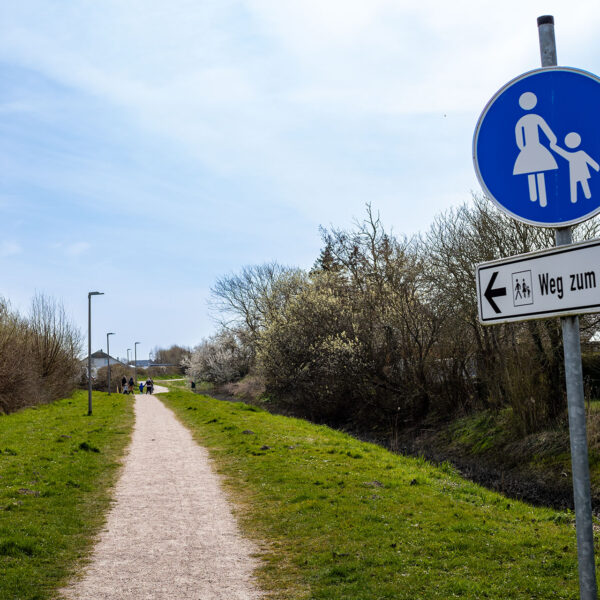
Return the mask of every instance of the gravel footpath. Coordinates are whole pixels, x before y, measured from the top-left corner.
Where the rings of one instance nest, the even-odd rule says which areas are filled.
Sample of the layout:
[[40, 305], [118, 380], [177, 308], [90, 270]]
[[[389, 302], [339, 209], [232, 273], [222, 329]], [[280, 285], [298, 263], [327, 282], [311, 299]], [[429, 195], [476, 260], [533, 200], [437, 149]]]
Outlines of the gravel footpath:
[[[131, 600], [253, 600], [263, 597], [252, 579], [252, 572], [258, 563], [252, 555], [257, 549], [240, 535], [216, 474], [212, 471], [207, 451], [195, 442], [190, 433], [158, 399], [151, 395], [135, 395], [136, 422], [132, 440], [114, 496], [115, 502], [82, 579], [71, 584], [63, 593], [70, 600], [126, 599]], [[168, 391], [155, 385], [155, 392]]]

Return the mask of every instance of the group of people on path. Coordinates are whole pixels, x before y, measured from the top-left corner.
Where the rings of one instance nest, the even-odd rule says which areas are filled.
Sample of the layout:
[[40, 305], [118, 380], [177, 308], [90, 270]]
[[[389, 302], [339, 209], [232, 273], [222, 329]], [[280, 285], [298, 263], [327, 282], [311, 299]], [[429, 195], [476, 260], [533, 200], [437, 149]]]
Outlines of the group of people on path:
[[[127, 376], [123, 376], [121, 382], [121, 388], [123, 394], [131, 394], [135, 393], [135, 383], [133, 377], [130, 377], [128, 381], [126, 377]], [[139, 382], [139, 389], [140, 393], [144, 393], [144, 386], [146, 389], [146, 394], [152, 394], [154, 390], [154, 382], [149, 376], [146, 382]]]

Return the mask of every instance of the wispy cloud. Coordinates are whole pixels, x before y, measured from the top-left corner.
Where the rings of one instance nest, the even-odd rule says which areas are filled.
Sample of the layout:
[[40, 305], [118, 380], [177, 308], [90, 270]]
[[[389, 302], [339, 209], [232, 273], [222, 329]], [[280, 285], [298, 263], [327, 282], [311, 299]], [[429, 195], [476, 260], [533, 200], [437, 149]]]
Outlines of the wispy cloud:
[[[312, 130], [319, 118], [341, 123], [384, 117], [392, 119], [419, 114], [477, 111], [497, 87], [515, 73], [535, 66], [536, 46], [535, 20], [537, 2], [526, 8], [518, 0], [508, 0], [491, 16], [484, 2], [465, 1], [450, 4], [429, 0], [419, 3], [385, 0], [290, 1], [256, 0], [199, 4], [185, 0], [168, 3], [114, 2], [95, 8], [75, 2], [55, 15], [40, 9], [44, 24], [9, 18], [0, 31], [0, 52], [65, 84], [102, 98], [122, 110], [129, 111], [143, 128], [184, 144], [192, 154], [216, 172], [224, 174], [258, 172], [279, 181], [299, 161], [319, 174], [318, 142], [303, 155], [294, 144], [294, 132]], [[600, 20], [591, 9], [584, 20], [579, 17], [594, 4], [583, 0], [576, 11], [557, 2], [546, 3], [545, 10], [556, 8], [561, 14], [561, 32], [566, 44], [579, 35], [579, 44], [593, 42], [591, 35]], [[280, 168], [285, 160], [289, 169]]]
[[69, 256], [75, 257], [80, 255], [86, 252], [91, 248], [91, 244], [86, 242], [77, 242], [69, 244], [65, 247], [65, 253]]
[[0, 245], [0, 256], [4, 257], [8, 257], [17, 255], [22, 253], [23, 249], [20, 244], [13, 241], [3, 241]]
[[50, 247], [59, 251], [64, 255], [70, 257], [77, 257], [85, 253], [92, 247], [91, 243], [83, 241], [76, 242], [55, 242], [49, 245]]

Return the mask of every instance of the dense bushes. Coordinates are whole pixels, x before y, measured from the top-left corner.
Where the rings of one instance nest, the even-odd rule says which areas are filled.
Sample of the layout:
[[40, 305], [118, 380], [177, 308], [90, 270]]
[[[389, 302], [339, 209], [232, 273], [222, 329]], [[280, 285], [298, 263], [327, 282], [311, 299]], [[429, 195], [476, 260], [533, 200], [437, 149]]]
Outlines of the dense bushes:
[[6, 301], [0, 299], [0, 413], [10, 413], [27, 406], [50, 402], [58, 398], [68, 395], [75, 389], [80, 372], [79, 354], [81, 343], [80, 332], [67, 320], [63, 307], [40, 294], [33, 299], [30, 315], [26, 318], [12, 310]]
[[290, 301], [272, 320], [262, 334], [259, 346], [258, 362], [267, 385], [267, 391], [298, 412], [314, 419], [339, 420], [346, 419], [356, 408], [362, 390], [356, 388], [357, 382], [364, 381], [369, 372], [367, 351], [355, 334], [351, 313], [340, 296], [335, 294], [326, 284], [327, 277], [314, 276], [314, 282]]
[[[239, 379], [249, 372], [261, 377], [271, 400], [314, 420], [390, 431], [447, 418], [457, 411], [510, 407], [516, 426], [526, 434], [561, 416], [565, 409], [560, 322], [556, 319], [483, 327], [478, 323], [474, 274], [476, 263], [554, 245], [552, 231], [531, 227], [499, 214], [486, 199], [475, 197], [471, 203], [438, 218], [428, 233], [412, 241], [389, 234], [368, 206], [366, 220], [350, 231], [322, 230], [323, 249], [310, 274], [274, 264], [245, 268], [239, 276], [226, 276], [216, 283], [213, 292], [222, 323], [222, 332], [196, 348], [187, 366], [190, 376], [219, 383]], [[598, 222], [592, 219], [575, 231], [580, 239], [598, 235]], [[597, 319], [588, 317], [581, 320], [585, 336], [595, 329]]]
[[587, 352], [582, 355], [582, 365], [584, 381], [586, 387], [586, 391], [589, 396], [596, 398], [600, 397], [600, 353]]

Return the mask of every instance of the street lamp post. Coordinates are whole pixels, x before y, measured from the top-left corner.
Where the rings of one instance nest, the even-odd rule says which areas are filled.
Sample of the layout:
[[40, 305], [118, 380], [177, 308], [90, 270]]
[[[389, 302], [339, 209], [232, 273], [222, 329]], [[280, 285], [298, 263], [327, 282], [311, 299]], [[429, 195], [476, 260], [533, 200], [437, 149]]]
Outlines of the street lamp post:
[[131, 352], [131, 349], [128, 348], [127, 351], [127, 365], [130, 366], [130, 357], [129, 353]]
[[97, 291], [93, 291], [88, 293], [88, 416], [92, 414], [92, 383], [91, 360], [91, 297], [97, 295], [103, 295], [103, 293]]
[[135, 385], [137, 386], [138, 383], [137, 378], [137, 345], [141, 343], [139, 342], [135, 342], [134, 345], [134, 375]]
[[115, 335], [115, 333], [114, 332], [110, 332], [106, 334], [107, 336], [107, 379], [108, 395], [112, 394], [111, 393], [110, 380], [110, 359], [109, 340], [109, 336], [111, 335]]

